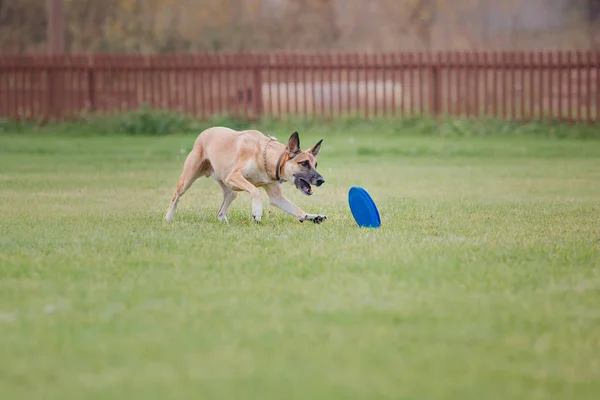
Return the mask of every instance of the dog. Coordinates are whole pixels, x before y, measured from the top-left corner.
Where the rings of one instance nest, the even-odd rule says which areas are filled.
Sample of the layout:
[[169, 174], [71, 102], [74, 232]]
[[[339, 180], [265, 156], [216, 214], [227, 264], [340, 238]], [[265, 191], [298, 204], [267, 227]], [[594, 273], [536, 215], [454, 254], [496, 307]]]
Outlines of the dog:
[[258, 223], [262, 220], [263, 210], [259, 188], [263, 187], [268, 195], [270, 204], [295, 217], [299, 222], [312, 221], [318, 224], [327, 219], [326, 215], [307, 213], [295, 205], [282, 194], [282, 183], [287, 182], [293, 183], [300, 192], [308, 196], [312, 195], [312, 185], [319, 187], [326, 181], [317, 171], [317, 158], [323, 139], [306, 151], [301, 150], [298, 132], [294, 132], [289, 138], [287, 146], [272, 137], [268, 137], [258, 130], [248, 130], [238, 131], [225, 127], [212, 127], [201, 132], [195, 141], [193, 148], [186, 158], [178, 183], [165, 217], [166, 222], [173, 219], [179, 200], [197, 178], [210, 176], [218, 183], [223, 192], [223, 200], [218, 212], [218, 220], [227, 222], [227, 209], [240, 191], [247, 191], [252, 199], [252, 218]]

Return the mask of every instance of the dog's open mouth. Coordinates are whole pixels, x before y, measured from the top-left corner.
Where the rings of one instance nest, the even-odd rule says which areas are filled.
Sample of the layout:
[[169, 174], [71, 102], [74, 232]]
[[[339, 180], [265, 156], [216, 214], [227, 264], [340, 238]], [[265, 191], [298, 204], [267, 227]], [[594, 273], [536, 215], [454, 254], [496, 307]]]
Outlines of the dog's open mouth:
[[296, 178], [296, 182], [295, 183], [297, 188], [304, 194], [309, 196], [312, 195], [312, 188], [310, 184], [305, 180], [301, 178]]

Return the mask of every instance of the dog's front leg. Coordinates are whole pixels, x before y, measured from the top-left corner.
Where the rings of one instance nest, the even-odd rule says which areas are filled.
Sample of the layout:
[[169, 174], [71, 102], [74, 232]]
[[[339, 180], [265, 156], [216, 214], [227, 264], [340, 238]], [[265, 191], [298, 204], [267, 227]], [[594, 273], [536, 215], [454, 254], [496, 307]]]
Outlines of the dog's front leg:
[[253, 218], [257, 223], [261, 221], [262, 217], [262, 204], [259, 190], [251, 183], [244, 178], [240, 172], [234, 171], [228, 176], [226, 180], [226, 184], [232, 189], [237, 188], [246, 191], [251, 194], [252, 200], [252, 214]]
[[297, 218], [299, 222], [303, 222], [307, 219], [316, 223], [320, 223], [327, 218], [325, 215], [313, 214], [308, 214], [288, 200], [283, 194], [279, 183], [275, 183], [264, 187], [269, 197], [270, 204], [278, 208]]

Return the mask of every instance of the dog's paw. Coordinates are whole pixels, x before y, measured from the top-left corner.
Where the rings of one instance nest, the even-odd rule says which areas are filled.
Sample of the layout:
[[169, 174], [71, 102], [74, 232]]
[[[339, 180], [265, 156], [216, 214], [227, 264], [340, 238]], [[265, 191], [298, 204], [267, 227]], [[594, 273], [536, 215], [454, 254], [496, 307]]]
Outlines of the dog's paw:
[[227, 219], [226, 215], [219, 214], [218, 216], [218, 220], [221, 222], [223, 222], [228, 223], [228, 219]]
[[307, 214], [304, 219], [301, 220], [300, 221], [301, 223], [305, 219], [313, 222], [317, 224], [319, 224], [323, 222], [323, 221], [327, 219], [327, 216], [323, 215], [319, 215]]
[[319, 224], [328, 218], [324, 215], [317, 215], [312, 221], [317, 224]]
[[252, 216], [255, 222], [260, 223], [263, 215], [263, 208], [260, 202], [260, 200], [256, 201], [253, 200], [252, 211]]

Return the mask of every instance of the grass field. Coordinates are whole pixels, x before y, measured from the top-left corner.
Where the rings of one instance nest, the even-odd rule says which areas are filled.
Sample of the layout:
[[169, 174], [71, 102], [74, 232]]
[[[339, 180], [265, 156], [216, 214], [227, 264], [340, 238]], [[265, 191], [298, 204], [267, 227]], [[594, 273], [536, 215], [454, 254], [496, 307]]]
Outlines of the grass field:
[[[308, 212], [326, 213], [329, 219], [320, 225], [301, 223], [271, 207], [260, 225], [251, 222], [249, 195], [241, 194], [230, 208], [228, 225], [216, 221], [221, 198], [220, 188], [208, 178], [197, 181], [182, 199], [174, 221], [168, 225], [162, 219], [194, 134], [158, 136], [64, 136], [49, 131], [0, 134], [0, 399], [386, 399], [597, 399], [600, 390], [600, 140], [520, 136], [442, 136], [393, 132], [364, 126], [344, 134], [344, 129], [323, 128], [300, 132], [303, 148], [324, 137], [318, 168], [327, 182], [309, 199], [287, 184], [284, 193]], [[357, 229], [347, 207], [347, 190], [354, 184], [367, 188], [381, 209], [381, 230]], [[268, 131], [283, 140], [291, 131]]]

